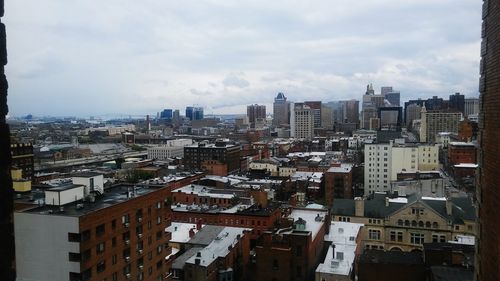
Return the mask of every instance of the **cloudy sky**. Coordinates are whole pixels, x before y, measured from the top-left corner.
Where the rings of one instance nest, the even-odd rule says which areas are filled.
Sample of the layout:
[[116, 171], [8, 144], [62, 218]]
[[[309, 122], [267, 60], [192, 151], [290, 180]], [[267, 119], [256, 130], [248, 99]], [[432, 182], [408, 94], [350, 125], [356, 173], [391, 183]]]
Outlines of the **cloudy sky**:
[[157, 0], [7, 0], [4, 21], [7, 27], [9, 64], [6, 69], [10, 87], [9, 92], [10, 115], [17, 116], [26, 114], [87, 116], [105, 114], [154, 114], [164, 108], [180, 108], [182, 113], [186, 105], [205, 106], [205, 113], [244, 113], [247, 104], [256, 103], [270, 105], [280, 90], [292, 101], [315, 100], [327, 101], [352, 98], [360, 99], [368, 83], [372, 83], [377, 90], [388, 84], [401, 91], [403, 100], [434, 95], [445, 97], [457, 91], [470, 96], [477, 96], [481, 21], [481, 3], [476, 0], [363, 0], [289, 1]]

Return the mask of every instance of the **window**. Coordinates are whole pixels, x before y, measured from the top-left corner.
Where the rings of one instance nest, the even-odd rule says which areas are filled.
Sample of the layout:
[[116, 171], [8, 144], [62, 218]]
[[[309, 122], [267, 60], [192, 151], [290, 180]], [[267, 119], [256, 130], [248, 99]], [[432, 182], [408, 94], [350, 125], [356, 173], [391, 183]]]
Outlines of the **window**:
[[162, 219], [161, 220], [161, 216], [158, 216], [157, 219], [156, 223], [159, 224], [160, 224]]
[[374, 240], [380, 240], [380, 234], [381, 234], [380, 230], [370, 229], [369, 230], [369, 239]]
[[401, 232], [397, 232], [397, 240], [398, 242], [402, 242], [403, 240], [403, 233]]
[[122, 223], [124, 224], [128, 224], [130, 220], [130, 218], [129, 214], [126, 214], [122, 216]]
[[117, 281], [117, 272], [114, 272], [112, 275], [112, 281]]
[[81, 258], [81, 255], [78, 253], [74, 253], [70, 252], [69, 255], [69, 261], [74, 262], [80, 262]]
[[117, 262], [117, 258], [116, 254], [112, 256], [112, 265], [115, 265]]
[[403, 226], [403, 220], [399, 219], [397, 222], [397, 223], [399, 226]]
[[111, 225], [112, 225], [112, 229], [115, 229], [116, 227], [116, 219], [113, 219]]
[[439, 226], [437, 222], [433, 222], [432, 225], [433, 228], [438, 228]]
[[97, 265], [96, 269], [98, 273], [99, 273], [105, 270], [105, 261], [100, 261], [102, 262], [97, 263]]
[[88, 249], [84, 251], [81, 256], [82, 261], [86, 261], [86, 260], [90, 259], [91, 255], [91, 253], [90, 249]]
[[156, 240], [160, 240], [162, 237], [162, 233], [163, 233], [161, 230], [157, 232], [156, 235]]
[[100, 242], [102, 243], [97, 244], [96, 249], [96, 253], [99, 254], [103, 252], [104, 252], [105, 248], [105, 242]]
[[112, 240], [112, 247], [115, 247], [116, 245], [116, 237], [113, 237]]
[[156, 205], [156, 209], [160, 209], [161, 207], [161, 202], [157, 202]]
[[68, 233], [68, 241], [71, 242], [80, 242], [81, 238], [81, 235], [78, 233]]
[[391, 231], [390, 234], [390, 241], [396, 241], [396, 232], [395, 231]]
[[105, 225], [103, 224], [99, 225], [96, 228], [96, 236], [98, 237], [103, 235], [105, 231]]
[[273, 262], [273, 270], [278, 270], [279, 268], [279, 264], [277, 259], [274, 259]]
[[90, 230], [86, 230], [82, 232], [81, 237], [81, 241], [83, 242], [88, 240], [92, 237], [91, 236]]
[[410, 233], [410, 243], [413, 244], [418, 245], [422, 245], [424, 242], [424, 234], [420, 233]]
[[160, 254], [162, 251], [162, 247], [160, 244], [157, 248], [157, 254]]

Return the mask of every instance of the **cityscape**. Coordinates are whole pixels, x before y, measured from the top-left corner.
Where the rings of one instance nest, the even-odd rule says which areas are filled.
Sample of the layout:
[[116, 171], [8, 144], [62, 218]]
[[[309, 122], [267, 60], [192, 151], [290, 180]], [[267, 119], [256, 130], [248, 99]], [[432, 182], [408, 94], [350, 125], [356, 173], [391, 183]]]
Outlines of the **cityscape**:
[[[498, 123], [500, 119], [500, 0], [484, 0], [478, 9], [482, 11], [482, 26], [476, 26], [480, 48], [475, 73], [465, 74], [478, 79], [472, 90], [467, 83], [444, 82], [432, 90], [419, 84], [409, 89], [406, 82], [362, 75], [350, 82], [349, 94], [327, 94], [311, 86], [311, 93], [300, 95], [302, 88], [292, 83], [262, 87], [258, 94], [242, 90], [256, 82], [241, 72], [233, 72], [222, 81], [227, 98], [192, 87], [189, 94], [176, 93], [152, 103], [140, 95], [129, 105], [127, 96], [109, 103], [92, 94], [63, 109], [55, 107], [42, 111], [32, 104], [24, 106], [26, 85], [18, 86], [19, 74], [13, 70], [14, 82], [10, 84], [7, 59], [6, 35], [10, 27], [4, 18], [4, 1], [0, 1], [0, 61], [3, 65], [0, 80], [0, 201], [0, 280], [15, 281], [162, 280], [179, 281], [337, 281], [405, 280], [426, 281], [449, 280], [500, 280], [500, 183], [497, 175], [500, 152]], [[96, 108], [82, 109], [88, 102], [94, 100]], [[55, 92], [53, 103], [60, 104]]]

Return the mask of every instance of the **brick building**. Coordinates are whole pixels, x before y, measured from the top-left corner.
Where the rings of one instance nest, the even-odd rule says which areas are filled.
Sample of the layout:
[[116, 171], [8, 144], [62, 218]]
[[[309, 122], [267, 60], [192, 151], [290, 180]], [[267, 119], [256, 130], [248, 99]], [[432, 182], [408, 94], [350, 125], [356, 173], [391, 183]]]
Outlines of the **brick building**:
[[475, 143], [467, 142], [450, 142], [448, 145], [448, 165], [455, 165], [465, 163], [477, 163], [476, 157], [476, 153], [477, 149]]
[[255, 205], [247, 205], [239, 204], [229, 208], [210, 208], [200, 205], [187, 205], [177, 204], [172, 207], [172, 220], [176, 222], [196, 223], [200, 220], [203, 224], [214, 225], [227, 226], [251, 228], [250, 239], [255, 240], [265, 231], [273, 228], [278, 220], [281, 218], [282, 211], [277, 204], [270, 204], [266, 207]]
[[310, 209], [293, 209], [288, 217], [289, 220], [282, 224], [280, 229], [273, 232], [265, 232], [259, 239], [255, 248], [256, 254], [256, 270], [254, 280], [265, 281], [290, 280], [294, 281], [301, 280], [314, 280], [315, 270], [327, 250], [324, 241], [324, 236], [328, 233], [330, 221], [328, 212], [324, 210]]
[[325, 188], [325, 198], [327, 206], [331, 206], [335, 198], [353, 199], [353, 185], [352, 183], [353, 169], [352, 170], [353, 165], [349, 164], [335, 164], [324, 174]]
[[[151, 186], [135, 187], [131, 185], [120, 185], [107, 189], [102, 196], [86, 195], [80, 185], [71, 185], [45, 190], [46, 199], [52, 195], [48, 193], [57, 193], [56, 200], [50, 205], [44, 205], [15, 213], [16, 263], [18, 280], [124, 280], [133, 278], [135, 280], [157, 280], [167, 277], [171, 265], [165, 259], [172, 251], [167, 245], [171, 235], [163, 230], [170, 225], [170, 189], [165, 186]], [[65, 204], [64, 200], [70, 200]]]
[[33, 145], [30, 143], [12, 143], [11, 148], [12, 166], [22, 169], [22, 177], [28, 179], [32, 179], [34, 172], [34, 158]]
[[188, 170], [201, 170], [205, 161], [210, 160], [218, 161], [223, 164], [227, 164], [227, 172], [231, 173], [239, 170], [240, 166], [240, 146], [235, 144], [229, 143], [225, 141], [217, 141], [211, 144], [203, 143], [184, 147], [184, 167]]

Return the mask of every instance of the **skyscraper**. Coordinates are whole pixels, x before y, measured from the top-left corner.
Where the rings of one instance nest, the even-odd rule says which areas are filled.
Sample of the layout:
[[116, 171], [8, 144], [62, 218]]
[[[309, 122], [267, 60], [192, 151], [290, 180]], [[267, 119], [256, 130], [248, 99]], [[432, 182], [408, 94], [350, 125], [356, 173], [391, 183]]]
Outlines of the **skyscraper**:
[[313, 119], [313, 112], [310, 107], [302, 103], [290, 103], [290, 131], [291, 137], [302, 139], [312, 139], [313, 135], [313, 130], [314, 126]]
[[165, 109], [161, 112], [160, 117], [162, 119], [164, 119], [171, 120], [172, 118], [173, 113], [172, 109]]
[[385, 98], [391, 105], [392, 106], [400, 106], [400, 92], [398, 91], [392, 91], [385, 94], [384, 93]]
[[479, 158], [477, 198], [479, 219], [478, 236], [476, 248], [478, 254], [475, 259], [476, 265], [476, 280], [500, 280], [500, 217], [498, 206], [500, 206], [500, 178], [498, 174], [498, 168], [500, 156], [500, 131], [498, 127], [500, 123], [500, 6], [500, 0], [484, 0], [483, 5], [483, 17], [482, 34], [480, 78], [479, 86], [480, 96], [479, 154]]
[[266, 106], [264, 105], [259, 105], [255, 104], [253, 105], [248, 105], [247, 108], [247, 116], [251, 127], [254, 128], [255, 124], [258, 120], [262, 120], [266, 118]]
[[284, 94], [280, 92], [274, 100], [273, 109], [273, 125], [277, 127], [284, 124], [288, 124], [290, 123], [289, 118], [289, 103], [286, 98]]
[[351, 100], [342, 101], [344, 110], [344, 122], [347, 123], [359, 123], [359, 101], [353, 99]]
[[320, 101], [305, 101], [304, 104], [310, 107], [312, 111], [313, 115], [313, 118], [314, 128], [320, 128], [321, 126], [321, 108], [322, 102]]
[[198, 107], [188, 106], [186, 109], [185, 113], [186, 117], [190, 119], [191, 120], [200, 120], [204, 118], [203, 108], [202, 107]]
[[450, 95], [449, 98], [449, 105], [448, 105], [450, 109], [458, 111], [462, 113], [464, 113], [465, 105], [465, 96], [459, 93], [455, 93], [454, 95]]

